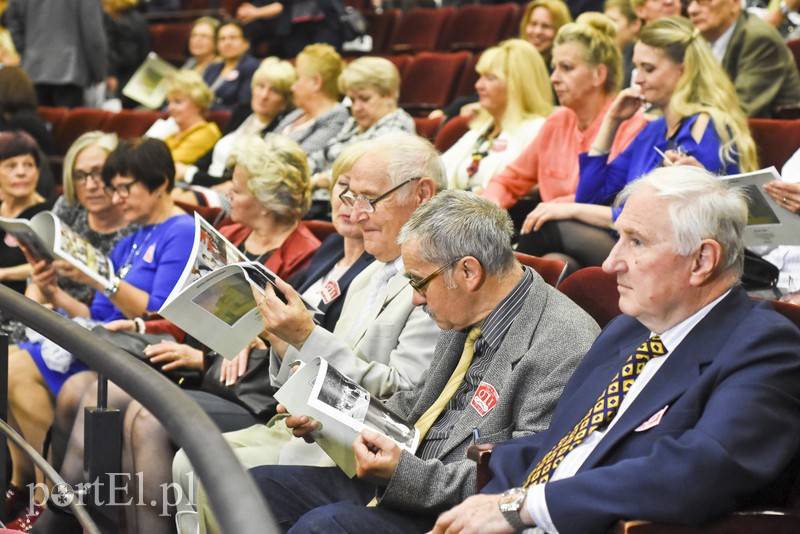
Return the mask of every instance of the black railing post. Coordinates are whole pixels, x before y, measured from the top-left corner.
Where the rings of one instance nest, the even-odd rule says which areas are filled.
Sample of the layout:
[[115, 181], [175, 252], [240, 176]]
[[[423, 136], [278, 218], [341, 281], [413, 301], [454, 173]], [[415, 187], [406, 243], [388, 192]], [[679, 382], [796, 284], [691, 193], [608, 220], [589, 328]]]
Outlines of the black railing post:
[[117, 409], [107, 409], [108, 381], [104, 375], [98, 375], [97, 406], [85, 408], [84, 448], [84, 480], [91, 483], [91, 490], [84, 496], [92, 517], [103, 532], [115, 533], [119, 531], [119, 520], [118, 513], [121, 509], [119, 505], [127, 499], [119, 490], [112, 494], [111, 487], [119, 487], [124, 481], [117, 480], [116, 474], [121, 473], [121, 447], [122, 423], [121, 412]]

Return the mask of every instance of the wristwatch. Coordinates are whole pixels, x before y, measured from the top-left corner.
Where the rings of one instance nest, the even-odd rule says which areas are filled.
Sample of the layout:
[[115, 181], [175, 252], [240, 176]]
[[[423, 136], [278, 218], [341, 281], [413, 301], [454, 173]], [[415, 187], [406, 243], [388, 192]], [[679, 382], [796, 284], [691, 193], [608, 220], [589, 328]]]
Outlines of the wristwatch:
[[122, 280], [118, 276], [114, 276], [111, 280], [111, 284], [103, 290], [103, 294], [109, 299], [114, 296], [117, 292], [120, 284]]
[[532, 526], [525, 524], [522, 520], [519, 512], [526, 497], [526, 490], [523, 488], [512, 488], [502, 493], [498, 504], [500, 511], [506, 520], [513, 528], [515, 532], [521, 532], [528, 528]]

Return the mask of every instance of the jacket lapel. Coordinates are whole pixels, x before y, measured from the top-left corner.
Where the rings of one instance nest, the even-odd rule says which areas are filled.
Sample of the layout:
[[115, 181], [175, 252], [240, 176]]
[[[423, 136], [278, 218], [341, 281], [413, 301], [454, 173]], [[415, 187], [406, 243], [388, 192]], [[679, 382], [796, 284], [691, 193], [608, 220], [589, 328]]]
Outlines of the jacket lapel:
[[581, 467], [581, 471], [594, 466], [625, 437], [629, 436], [640, 425], [668, 405], [672, 406], [681, 395], [696, 384], [704, 369], [713, 362], [720, 342], [739, 321], [739, 314], [749, 307], [749, 299], [741, 288], [734, 288], [731, 293], [704, 317], [669, 355], [667, 360], [600, 442]]

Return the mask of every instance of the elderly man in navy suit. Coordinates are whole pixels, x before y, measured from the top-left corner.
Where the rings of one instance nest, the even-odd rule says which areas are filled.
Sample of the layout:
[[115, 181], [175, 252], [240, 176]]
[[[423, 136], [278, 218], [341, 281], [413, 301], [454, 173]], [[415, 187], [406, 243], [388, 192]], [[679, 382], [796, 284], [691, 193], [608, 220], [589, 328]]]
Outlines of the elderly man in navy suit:
[[737, 284], [742, 268], [742, 236], [747, 220], [747, 206], [743, 196], [701, 169], [682, 167], [661, 168], [628, 186], [618, 199], [626, 204], [617, 224], [620, 239], [603, 265], [606, 272], [616, 273], [623, 315], [610, 323], [597, 339], [564, 390], [547, 432], [509, 441], [495, 448], [490, 466], [494, 476], [482, 495], [474, 496], [439, 517], [434, 532], [514, 532], [537, 526], [537, 532], [581, 533], [604, 532], [619, 519], [636, 518], [657, 522], [701, 524], [753, 501], [759, 491], [766, 490], [797, 454], [800, 437], [800, 331], [767, 303], [754, 303]]

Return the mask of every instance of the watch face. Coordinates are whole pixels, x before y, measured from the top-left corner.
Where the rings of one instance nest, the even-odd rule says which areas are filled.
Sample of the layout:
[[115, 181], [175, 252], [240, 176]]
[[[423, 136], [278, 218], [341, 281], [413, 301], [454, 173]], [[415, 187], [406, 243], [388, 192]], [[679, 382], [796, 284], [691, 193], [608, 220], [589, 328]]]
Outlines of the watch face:
[[515, 512], [519, 510], [523, 501], [524, 501], [526, 492], [523, 488], [514, 488], [503, 493], [500, 499], [499, 504], [501, 511], [506, 512]]

